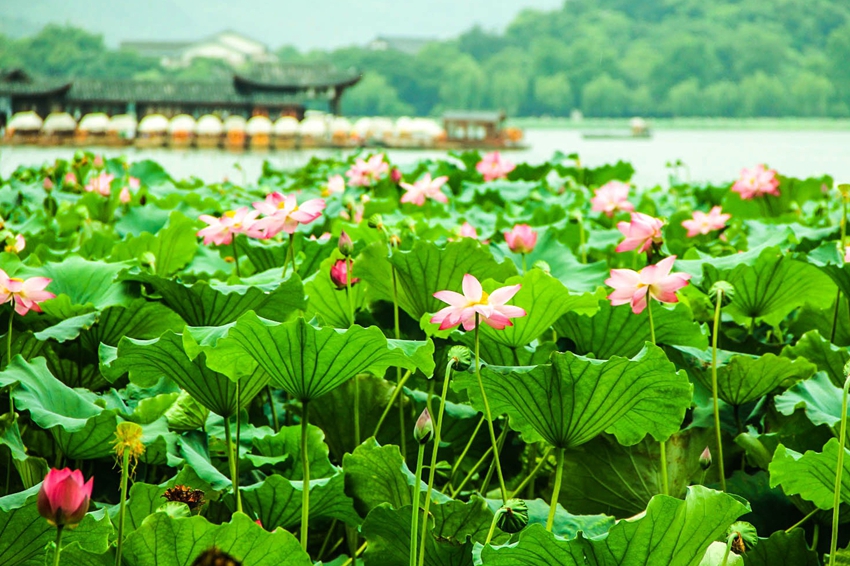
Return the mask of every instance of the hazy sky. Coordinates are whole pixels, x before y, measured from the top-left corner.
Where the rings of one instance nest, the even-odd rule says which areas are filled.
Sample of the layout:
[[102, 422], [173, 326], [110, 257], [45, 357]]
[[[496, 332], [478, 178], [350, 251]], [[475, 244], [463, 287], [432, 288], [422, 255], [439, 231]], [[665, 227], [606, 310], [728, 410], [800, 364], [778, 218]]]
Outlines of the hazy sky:
[[29, 33], [48, 22], [69, 23], [103, 34], [111, 46], [125, 39], [193, 40], [225, 29], [233, 29], [258, 39], [274, 48], [292, 43], [300, 49], [327, 48], [366, 43], [378, 35], [394, 35], [442, 38], [452, 37], [478, 24], [488, 30], [501, 30], [524, 8], [553, 9], [562, 5], [564, 0], [0, 0], [0, 32], [16, 36]]

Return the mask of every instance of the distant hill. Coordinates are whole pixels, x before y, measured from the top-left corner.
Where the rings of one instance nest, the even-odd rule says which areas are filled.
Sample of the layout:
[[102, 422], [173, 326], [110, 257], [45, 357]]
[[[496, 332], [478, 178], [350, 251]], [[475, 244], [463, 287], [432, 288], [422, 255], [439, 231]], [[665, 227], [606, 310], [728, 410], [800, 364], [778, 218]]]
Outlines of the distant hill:
[[[510, 115], [568, 115], [576, 109], [589, 116], [775, 116], [848, 117], [850, 108], [850, 2], [842, 0], [568, 0], [561, 5], [555, 0], [539, 0], [538, 6], [562, 6], [548, 10], [524, 9], [499, 33], [474, 25], [454, 37], [403, 50], [396, 45], [413, 45], [449, 6], [467, 22], [476, 21], [480, 13], [461, 9], [482, 4], [479, 0], [432, 0], [431, 13], [412, 20], [416, 34], [405, 35], [412, 22], [399, 17], [399, 27], [386, 35], [402, 41], [362, 41], [359, 46], [304, 52], [287, 45], [276, 52], [283, 62], [329, 62], [341, 68], [355, 67], [364, 71], [364, 80], [342, 100], [345, 111], [354, 114], [435, 114], [451, 108], [474, 109], [502, 108]], [[155, 62], [130, 53], [104, 52], [103, 44], [68, 29], [53, 31], [18, 41], [0, 40], [0, 67], [17, 63], [46, 74], [74, 74], [200, 78], [227, 71], [209, 63], [167, 74]], [[140, 40], [142, 31], [161, 33], [160, 39], [174, 39], [174, 25], [194, 32], [188, 38], [200, 37], [204, 27], [231, 2], [208, 0], [201, 10], [195, 0], [147, 0], [165, 9], [172, 4], [181, 8], [159, 26], [142, 20], [121, 32]], [[316, 0], [293, 8], [286, 25], [296, 21], [315, 35], [332, 31], [345, 11], [340, 0], [335, 3], [339, 10], [320, 15], [327, 23], [307, 25], [331, 0]], [[349, 31], [368, 28], [362, 22], [371, 6], [383, 7], [370, 15], [387, 20], [385, 0], [360, 0], [357, 16], [344, 24]], [[59, 0], [32, 0], [33, 9], [25, 18], [37, 18], [46, 6], [59, 6]], [[254, 17], [257, 39], [279, 19]], [[105, 18], [80, 9], [80, 15], [90, 30]], [[394, 3], [395, 15], [421, 13], [409, 3]], [[101, 6], [105, 0], [74, 0], [73, 8]], [[261, 4], [274, 11], [273, 4], [244, 0], [246, 11]], [[8, 5], [22, 0], [8, 0], [0, 6], [0, 21]], [[488, 1], [494, 8], [506, 3]]]

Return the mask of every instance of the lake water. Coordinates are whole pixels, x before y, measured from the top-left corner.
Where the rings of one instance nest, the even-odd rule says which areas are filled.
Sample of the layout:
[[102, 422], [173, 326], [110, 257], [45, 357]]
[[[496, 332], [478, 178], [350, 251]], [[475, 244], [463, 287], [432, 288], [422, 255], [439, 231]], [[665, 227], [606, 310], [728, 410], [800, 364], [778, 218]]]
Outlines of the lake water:
[[[592, 166], [624, 160], [632, 163], [636, 170], [634, 181], [638, 186], [665, 185], [669, 178], [668, 162], [680, 160], [686, 165], [681, 177], [696, 182], [730, 183], [742, 168], [764, 162], [786, 175], [800, 177], [830, 174], [839, 182], [850, 182], [850, 131], [686, 130], [657, 130], [651, 139], [583, 139], [579, 130], [531, 129], [525, 132], [530, 149], [508, 152], [509, 160], [537, 163], [547, 160], [558, 150], [567, 153], [577, 152], [585, 165]], [[98, 152], [110, 157], [125, 153], [131, 160], [152, 159], [158, 161], [175, 177], [197, 176], [209, 183], [228, 177], [235, 182], [253, 182], [259, 176], [264, 159], [277, 168], [293, 168], [303, 165], [313, 156], [342, 155], [342, 150], [306, 150], [234, 153], [221, 150], [204, 150], [138, 149], [130, 148], [98, 148]], [[76, 149], [58, 147], [0, 146], [0, 175], [7, 176], [19, 165], [34, 165], [51, 161], [57, 157], [70, 158]], [[445, 152], [414, 150], [388, 150], [391, 160], [402, 166], [423, 158], [442, 156]]]

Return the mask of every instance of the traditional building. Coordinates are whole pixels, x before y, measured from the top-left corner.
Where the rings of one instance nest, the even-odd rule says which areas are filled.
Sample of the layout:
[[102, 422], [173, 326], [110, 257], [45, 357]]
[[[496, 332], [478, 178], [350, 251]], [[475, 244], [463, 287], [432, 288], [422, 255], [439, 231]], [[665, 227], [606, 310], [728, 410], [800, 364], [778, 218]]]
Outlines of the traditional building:
[[110, 115], [129, 113], [140, 117], [157, 113], [169, 117], [186, 113], [197, 118], [204, 114], [241, 115], [247, 118], [256, 115], [264, 115], [274, 119], [281, 116], [303, 117], [306, 105], [311, 101], [326, 101], [332, 114], [339, 114], [341, 97], [345, 90], [358, 82], [362, 76], [355, 70], [341, 71], [328, 66], [281, 66], [260, 65], [250, 72], [234, 74], [231, 80], [215, 82], [171, 82], [95, 79], [36, 79], [20, 69], [0, 71], [0, 125], [4, 124], [12, 113], [31, 110], [42, 116], [59, 111], [69, 112], [77, 118], [91, 112], [104, 112]]
[[220, 60], [232, 66], [240, 66], [252, 63], [273, 63], [278, 59], [264, 44], [234, 31], [226, 30], [209, 37], [195, 41], [125, 41], [120, 44], [121, 49], [134, 51], [143, 56], [157, 58], [163, 67], [182, 67], [190, 65], [194, 59], [213, 59]]

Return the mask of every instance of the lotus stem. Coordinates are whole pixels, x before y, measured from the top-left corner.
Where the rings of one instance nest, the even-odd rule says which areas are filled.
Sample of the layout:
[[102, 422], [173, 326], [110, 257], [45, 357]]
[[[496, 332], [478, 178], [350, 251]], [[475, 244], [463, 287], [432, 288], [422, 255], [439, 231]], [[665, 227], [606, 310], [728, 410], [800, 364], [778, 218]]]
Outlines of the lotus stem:
[[269, 398], [270, 409], [275, 433], [279, 432], [280, 430], [279, 418], [277, 413], [274, 401], [273, 393], [271, 385], [266, 385], [266, 392]]
[[289, 235], [289, 249], [292, 265], [293, 270], [293, 274], [297, 274], [297, 270], [294, 246], [294, 232]]
[[234, 478], [234, 493], [236, 497], [237, 508], [237, 512], [242, 512], [242, 505], [239, 487], [239, 450], [241, 435], [241, 388], [238, 380], [236, 383], [236, 438], [234, 454], [234, 469], [235, 473]]
[[499, 516], [500, 516], [500, 511], [497, 511], [494, 515], [485, 541], [484, 546], [490, 545], [491, 540], [496, 528]]
[[452, 468], [448, 483], [444, 487], [441, 493], [445, 493], [446, 488], [453, 483], [455, 475], [470, 449], [472, 444], [485, 420], [483, 414], [475, 428], [461, 454]]
[[238, 481], [233, 452], [233, 444], [232, 439], [230, 418], [225, 416], [224, 420], [226, 447], [229, 468], [233, 489], [234, 497], [236, 498], [237, 506], [237, 511], [241, 513], [241, 503], [238, 491]]
[[14, 309], [9, 314], [8, 330], [6, 337], [6, 348], [7, 352], [6, 363], [6, 368], [11, 364], [12, 352], [12, 341], [13, 329]]
[[722, 289], [718, 289], [716, 295], [716, 301], [712, 334], [712, 387], [713, 409], [719, 471], [721, 490], [726, 493], [726, 486], [723, 450], [719, 407], [718, 388], [717, 365], [717, 347], [719, 335], [721, 306], [723, 293]]
[[728, 559], [731, 549], [731, 547], [735, 539], [739, 536], [737, 532], [732, 532], [727, 538], [725, 551], [721, 566], [727, 566]]
[[834, 566], [836, 554], [839, 522], [839, 509], [841, 501], [841, 491], [843, 467], [844, 455], [846, 440], [848, 393], [850, 389], [850, 375], [847, 376], [843, 389], [842, 400], [842, 409], [840, 425], [839, 442], [839, 447], [837, 459], [836, 476], [834, 490], [832, 528], [829, 558], [829, 566]]
[[548, 459], [555, 447], [549, 446], [546, 451], [542, 456], [540, 460], [527, 476], [513, 492], [510, 496], [510, 498], [514, 498], [535, 478], [537, 474]]
[[239, 258], [238, 251], [236, 243], [236, 236], [232, 236], [231, 245], [234, 259], [235, 271], [236, 275], [241, 278], [241, 275], [239, 265]]
[[55, 542], [56, 549], [54, 555], [53, 566], [59, 566], [60, 562], [60, 547], [63, 529], [65, 527], [61, 525], [57, 527], [57, 532]]
[[577, 218], [577, 221], [579, 229], [579, 249], [581, 261], [583, 264], [587, 263], [586, 236], [585, 230], [583, 224], [583, 216], [579, 215]]
[[[491, 461], [481, 487], [481, 493], [486, 493], [493, 475], [495, 468], [495, 461]], [[503, 427], [497, 440], [497, 448], [500, 452], [504, 445], [509, 428], [507, 424], [507, 416], [506, 418], [506, 423]]]
[[[354, 440], [355, 446], [359, 446], [361, 438], [360, 431], [360, 402], [359, 379], [355, 374], [354, 381]], [[353, 327], [355, 323], [354, 306], [354, 302], [351, 285], [352, 273], [351, 275], [352, 265], [350, 258], [345, 257], [346, 271], [346, 294], [349, 312], [350, 327]]]
[[411, 521], [409, 566], [416, 566], [417, 562], [417, 544], [418, 530], [419, 508], [419, 503], [421, 491], [421, 480], [423, 468], [425, 444], [419, 443], [418, 448], [417, 461], [413, 494], [412, 500]]
[[841, 293], [841, 289], [839, 288], [836, 293], [836, 297], [834, 307], [832, 324], [830, 336], [830, 342], [834, 344], [837, 331], [838, 323], [838, 318], [840, 305]]
[[460, 493], [465, 486], [475, 473], [487, 459], [493, 451], [493, 447], [491, 445], [482, 455], [469, 471], [464, 479], [457, 488], [452, 490], [451, 498], [455, 498], [458, 493]]
[[301, 429], [301, 443], [300, 445], [303, 475], [302, 501], [300, 541], [303, 550], [306, 552], [308, 543], [308, 534], [310, 475], [309, 458], [307, 449], [308, 421], [308, 401], [303, 399], [302, 404]]
[[372, 435], [376, 437], [381, 428], [383, 423], [389, 412], [394, 405], [396, 399], [400, 394], [404, 385], [411, 375], [411, 371], [408, 370], [396, 386], [385, 408], [380, 417]]
[[[117, 546], [115, 562], [115, 566], [121, 566], [121, 562], [124, 538], [125, 513], [128, 487], [130, 449], [124, 449], [123, 454], [121, 473], [121, 485], [120, 483], [121, 496], [118, 521]], [[58, 553], [58, 541], [57, 543], [57, 555]]]
[[785, 530], [785, 533], [789, 533], [796, 528], [801, 526], [812, 517], [816, 514], [821, 511], [819, 508], [815, 508], [814, 510], [810, 512], [801, 519], [796, 523], [790, 527]]
[[550, 502], [550, 507], [546, 527], [547, 532], [551, 532], [554, 522], [558, 501], [560, 493], [563, 473], [564, 461], [564, 449], [558, 447], [556, 457], [557, 461], [556, 468], [555, 483], [554, 483], [552, 496]]
[[[662, 488], [662, 493], [669, 496], [669, 484], [667, 464], [666, 441], [659, 441], [659, 453]], [[657, 345], [654, 325], [654, 321], [652, 313], [652, 298], [647, 291], [646, 299], [649, 324], [652, 344]]]
[[499, 460], [499, 450], [495, 433], [492, 416], [488, 401], [481, 376], [480, 365], [480, 358], [479, 315], [476, 311], [475, 318], [475, 328], [474, 332], [475, 352], [475, 365], [476, 375], [485, 410], [485, 416], [487, 420], [490, 438], [493, 450], [493, 457], [500, 485], [500, 488], [503, 505], [507, 500], [507, 492]]
[[[446, 403], [448, 387], [450, 380], [454, 359], [450, 359], [446, 367], [440, 401], [440, 406], [434, 432], [433, 446], [429, 471], [428, 487], [425, 498], [424, 507], [424, 517], [426, 522], [429, 515], [430, 504], [431, 500], [431, 492], [434, 486], [436, 472], [438, 452], [441, 439], [441, 431]], [[427, 533], [427, 525], [424, 525], [421, 541], [419, 563], [420, 566], [424, 565], [425, 555], [425, 544]]]
[[[400, 340], [399, 306], [398, 302], [397, 281], [396, 267], [391, 265], [393, 300], [394, 334], [396, 340]], [[406, 446], [407, 444], [404, 437], [405, 425], [404, 404], [403, 399], [399, 394], [398, 402], [400, 433], [400, 450], [403, 458], [406, 460], [407, 455]], [[397, 390], [400, 395], [402, 385], [401, 368], [397, 366], [396, 370], [397, 376]]]
[[527, 272], [526, 258], [526, 254], [525, 253], [521, 253], [521, 262], [523, 274]]

